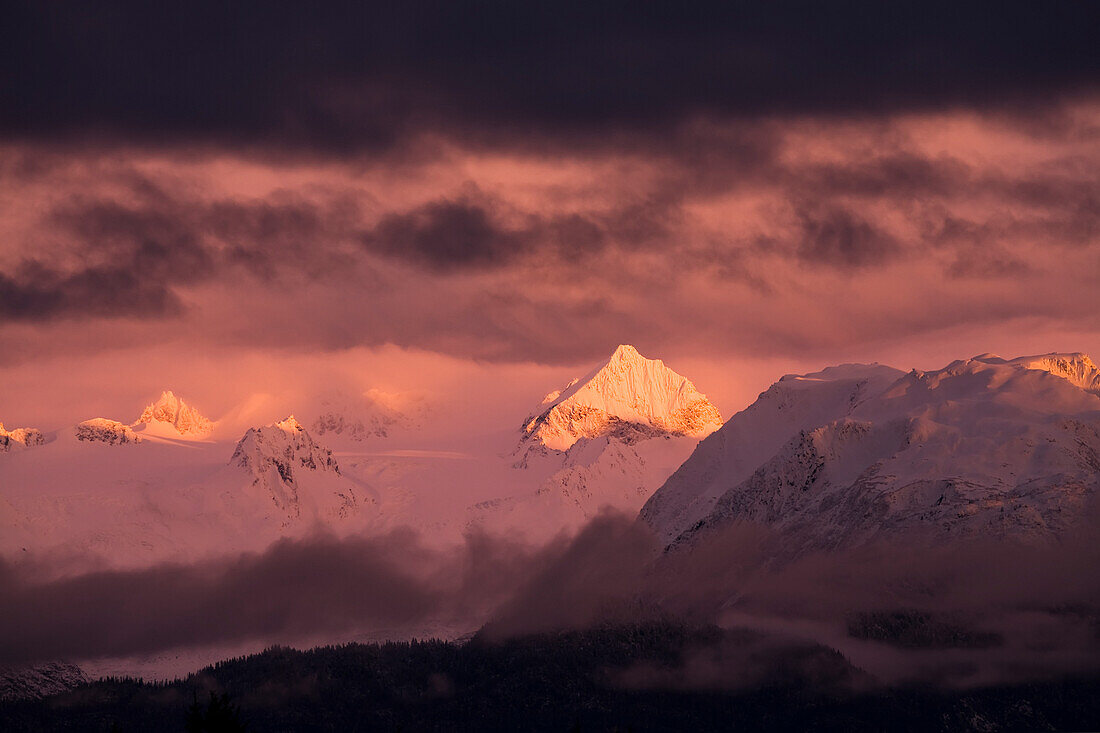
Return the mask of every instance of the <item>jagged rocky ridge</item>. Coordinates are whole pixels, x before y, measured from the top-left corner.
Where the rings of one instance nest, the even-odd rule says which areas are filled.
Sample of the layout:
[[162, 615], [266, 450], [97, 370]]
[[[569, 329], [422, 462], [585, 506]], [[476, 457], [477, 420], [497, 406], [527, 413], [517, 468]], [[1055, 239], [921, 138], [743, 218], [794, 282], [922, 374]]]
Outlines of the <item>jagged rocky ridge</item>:
[[171, 427], [180, 434], [186, 436], [205, 437], [213, 431], [214, 424], [194, 407], [168, 389], [163, 392], [159, 398], [145, 408], [135, 425], [159, 424]]
[[1053, 354], [1007, 360], [989, 354], [953, 363], [938, 371], [901, 373], [879, 365], [848, 365], [809, 375], [784, 377], [705, 442], [647, 503], [640, 514], [670, 545], [686, 545], [736, 522], [759, 522], [781, 533], [785, 552], [851, 546], [904, 533], [932, 542], [978, 537], [1043, 542], [1075, 528], [1092, 507], [1100, 480], [1100, 399], [1092, 389], [1100, 373], [1087, 355]]

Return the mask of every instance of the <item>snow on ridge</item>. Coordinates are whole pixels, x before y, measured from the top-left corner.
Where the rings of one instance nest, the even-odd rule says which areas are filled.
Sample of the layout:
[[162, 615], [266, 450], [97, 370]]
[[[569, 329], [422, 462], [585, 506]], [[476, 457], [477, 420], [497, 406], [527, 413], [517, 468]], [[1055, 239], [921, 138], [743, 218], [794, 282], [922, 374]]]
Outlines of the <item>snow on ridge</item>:
[[1078, 352], [1052, 353], [1037, 356], [1019, 357], [1008, 363], [1020, 365], [1028, 369], [1042, 370], [1063, 378], [1084, 390], [1100, 395], [1100, 369], [1087, 354]]
[[875, 363], [871, 364], [846, 364], [803, 375], [785, 375], [760, 394], [753, 404], [729, 418], [723, 426], [703, 440], [692, 455], [655, 491], [642, 508], [639, 516], [657, 531], [665, 542], [669, 542], [710, 513], [719, 497], [731, 486], [747, 478], [760, 463], [776, 453], [791, 436], [850, 413], [866, 400], [883, 392], [907, 375], [901, 370]]
[[105, 418], [92, 418], [76, 425], [74, 429], [76, 439], [81, 442], [100, 443], [111, 445], [134, 444], [142, 442], [142, 437], [136, 433], [130, 426], [123, 423]]

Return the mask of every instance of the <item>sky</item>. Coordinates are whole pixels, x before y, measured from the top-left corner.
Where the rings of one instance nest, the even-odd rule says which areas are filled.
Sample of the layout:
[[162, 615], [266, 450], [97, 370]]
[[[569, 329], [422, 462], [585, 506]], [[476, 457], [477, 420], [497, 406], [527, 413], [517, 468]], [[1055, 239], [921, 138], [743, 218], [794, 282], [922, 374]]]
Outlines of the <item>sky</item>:
[[121, 417], [171, 386], [217, 417], [259, 391], [287, 404], [335, 384], [460, 395], [463, 405], [495, 399], [504, 417], [629, 343], [690, 377], [728, 416], [783, 374], [854, 360], [928, 369], [980, 353], [1100, 352], [1100, 54], [1094, 40], [1100, 9], [1095, 3], [767, 3], [544, 3], [454, 2], [326, 3], [324, 8], [196, 2], [173, 7], [137, 2], [82, 4], [5, 3], [9, 32], [0, 47], [0, 421], [54, 426], [100, 413]]

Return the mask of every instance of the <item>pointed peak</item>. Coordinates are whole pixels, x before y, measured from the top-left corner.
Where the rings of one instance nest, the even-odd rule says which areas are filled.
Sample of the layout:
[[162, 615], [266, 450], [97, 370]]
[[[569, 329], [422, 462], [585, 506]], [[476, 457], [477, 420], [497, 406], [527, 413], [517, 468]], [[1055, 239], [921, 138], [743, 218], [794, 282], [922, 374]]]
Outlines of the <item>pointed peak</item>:
[[644, 358], [632, 345], [623, 344], [616, 348], [610, 359], [581, 379], [573, 381], [562, 390], [549, 393], [538, 407], [538, 411], [524, 422], [523, 433], [553, 450], [566, 450], [581, 437], [591, 438], [615, 432], [627, 423], [667, 434], [704, 437], [722, 424], [717, 410], [687, 378], [675, 372], [661, 361]]
[[304, 428], [292, 413], [285, 419], [274, 424], [274, 426], [288, 432], [296, 431], [297, 432], [303, 432]]
[[615, 350], [612, 355], [613, 359], [617, 358], [619, 359], [641, 357], [640, 353], [638, 351], [634, 346], [627, 344], [620, 344]]
[[606, 367], [630, 367], [634, 365], [639, 365], [647, 363], [664, 364], [659, 360], [655, 360], [649, 359], [642, 355], [633, 345], [623, 344], [616, 348], [606, 363]]
[[187, 404], [171, 390], [167, 389], [168, 390], [163, 390], [157, 399], [150, 403], [150, 407], [163, 406], [173, 406]]

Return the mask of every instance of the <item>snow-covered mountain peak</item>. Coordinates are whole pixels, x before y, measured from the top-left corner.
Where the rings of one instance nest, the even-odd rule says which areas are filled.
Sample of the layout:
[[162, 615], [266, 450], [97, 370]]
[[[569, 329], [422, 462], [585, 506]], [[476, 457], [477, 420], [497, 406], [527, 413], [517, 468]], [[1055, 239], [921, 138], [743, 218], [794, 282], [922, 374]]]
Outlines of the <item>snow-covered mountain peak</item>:
[[170, 390], [165, 390], [159, 398], [145, 408], [135, 425], [143, 425], [170, 428], [182, 436], [195, 437], [205, 437], [213, 431], [213, 422], [204, 416], [194, 407]]
[[[322, 481], [340, 480], [341, 472], [332, 451], [316, 442], [292, 414], [285, 419], [265, 426], [250, 428], [239, 441], [229, 463], [243, 469], [251, 475], [253, 489], [266, 493], [284, 514], [284, 525], [302, 516], [303, 502], [310, 504], [319, 500], [318, 496], [310, 497], [308, 487]], [[326, 504], [336, 503], [324, 510], [328, 515], [345, 516], [356, 509], [358, 502], [349, 486], [343, 486], [331, 493], [323, 491]]]
[[274, 426], [290, 434], [305, 432], [305, 429], [292, 413], [288, 417], [281, 421], [274, 423]]
[[248, 469], [258, 475], [275, 466], [282, 481], [290, 483], [294, 481], [294, 471], [296, 467], [312, 470], [339, 472], [339, 467], [331, 451], [318, 444], [294, 416], [290, 415], [285, 419], [266, 426], [250, 428], [237, 443], [231, 462]]
[[525, 440], [533, 440], [552, 450], [565, 451], [581, 438], [593, 438], [611, 433], [625, 424], [670, 434], [702, 438], [722, 426], [721, 417], [716, 407], [686, 378], [665, 366], [662, 361], [644, 358], [633, 346], [620, 345], [608, 360], [584, 377], [571, 382], [559, 392], [546, 395], [538, 413], [527, 418], [523, 429]]
[[621, 344], [615, 349], [608, 363], [625, 362], [644, 360], [644, 358], [634, 346], [627, 344]]

